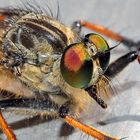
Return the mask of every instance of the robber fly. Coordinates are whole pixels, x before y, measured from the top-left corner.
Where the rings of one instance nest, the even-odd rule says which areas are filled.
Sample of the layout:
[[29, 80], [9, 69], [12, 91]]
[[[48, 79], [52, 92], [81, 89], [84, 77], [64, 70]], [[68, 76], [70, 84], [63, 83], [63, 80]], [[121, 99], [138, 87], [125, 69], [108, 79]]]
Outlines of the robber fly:
[[[77, 21], [73, 23], [72, 27], [67, 27], [54, 18], [48, 15], [28, 10], [12, 9], [0, 9], [0, 33], [1, 37], [0, 58], [0, 83], [1, 95], [0, 106], [1, 110], [18, 110], [41, 116], [50, 116], [53, 118], [62, 118], [70, 125], [100, 140], [119, 140], [118, 138], [105, 134], [94, 128], [78, 121], [78, 118], [92, 100], [96, 101], [103, 109], [107, 108], [107, 105], [103, 98], [101, 98], [100, 94], [109, 94], [110, 90], [105, 87], [109, 85], [109, 80], [119, 73], [121, 71], [131, 62], [138, 58], [138, 54], [137, 51], [132, 51], [121, 57], [113, 63], [109, 65], [110, 55], [111, 50], [116, 47], [110, 47], [106, 41], [101, 35], [93, 33], [88, 34], [83, 37], [80, 36], [81, 27], [85, 27], [105, 35], [110, 38], [123, 43], [129, 47], [138, 47], [140, 43], [136, 43], [118, 34], [113, 32], [106, 28], [86, 21]], [[0, 116], [0, 124], [1, 128], [9, 140], [16, 140], [16, 137], [11, 129], [6, 122], [1, 113]]]

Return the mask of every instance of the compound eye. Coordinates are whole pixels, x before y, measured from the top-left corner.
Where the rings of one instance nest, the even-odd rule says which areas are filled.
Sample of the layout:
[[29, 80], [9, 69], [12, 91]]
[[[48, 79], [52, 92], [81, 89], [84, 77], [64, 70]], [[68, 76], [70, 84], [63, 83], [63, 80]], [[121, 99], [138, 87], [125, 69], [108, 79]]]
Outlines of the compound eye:
[[83, 43], [75, 43], [77, 44], [73, 44], [67, 47], [64, 52], [61, 59], [60, 70], [61, 68], [61, 73], [64, 79], [67, 83], [73, 87], [78, 88], [83, 88], [87, 87], [90, 81], [91, 81], [93, 70], [93, 62], [91, 58], [86, 49], [86, 45], [85, 47]]
[[[97, 48], [98, 50], [98, 52], [104, 52], [108, 50], [109, 50], [109, 46], [105, 39], [101, 36], [97, 34], [89, 34], [85, 36], [85, 38], [92, 42]], [[110, 51], [108, 51], [108, 52], [100, 56], [99, 55], [99, 59], [100, 65], [103, 71], [105, 72], [108, 67], [110, 59]]]

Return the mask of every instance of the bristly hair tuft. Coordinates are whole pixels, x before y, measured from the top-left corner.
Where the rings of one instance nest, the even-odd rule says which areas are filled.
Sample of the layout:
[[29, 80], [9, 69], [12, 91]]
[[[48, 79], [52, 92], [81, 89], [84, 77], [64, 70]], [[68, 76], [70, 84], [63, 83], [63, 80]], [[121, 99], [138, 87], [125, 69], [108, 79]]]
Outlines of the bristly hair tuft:
[[[57, 20], [61, 19], [60, 18], [60, 8], [58, 0], [56, 5], [55, 3], [56, 6], [54, 6], [54, 3], [52, 4], [53, 6], [51, 6], [51, 3], [46, 3], [48, 2], [43, 1], [43, 5], [41, 5], [38, 1], [30, 0], [31, 1], [25, 0], [21, 0], [16, 6], [16, 8], [21, 9], [28, 12], [32, 12], [40, 14], [45, 14], [46, 16], [46, 14], [52, 17]], [[18, 0], [14, 0], [16, 1]]]

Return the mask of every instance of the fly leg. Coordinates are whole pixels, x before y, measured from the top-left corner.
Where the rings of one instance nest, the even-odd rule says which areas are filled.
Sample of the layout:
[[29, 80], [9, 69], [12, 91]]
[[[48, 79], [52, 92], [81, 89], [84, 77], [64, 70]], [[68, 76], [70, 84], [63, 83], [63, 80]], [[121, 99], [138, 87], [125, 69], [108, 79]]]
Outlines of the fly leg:
[[44, 111], [45, 113], [45, 111], [49, 113], [48, 114], [50, 113], [57, 112], [57, 111], [59, 107], [60, 106], [56, 104], [48, 98], [46, 99], [25, 99], [19, 98], [21, 99], [9, 99], [0, 101], [0, 107], [2, 110], [9, 109], [18, 109], [22, 110], [23, 109], [31, 111], [33, 110], [34, 111], [40, 112]]
[[129, 64], [138, 58], [138, 52], [136, 51], [132, 51], [119, 58], [111, 64], [109, 66], [105, 73], [106, 76], [110, 78], [113, 78], [114, 77], [119, 73]]
[[92, 136], [93, 138], [97, 138], [99, 140], [118, 140], [120, 139], [111, 136], [100, 131], [95, 128], [84, 124], [80, 122], [74, 118], [69, 115], [69, 107], [65, 105], [64, 105], [60, 107], [59, 112], [60, 117], [64, 119], [67, 123], [75, 128], [77, 128], [84, 132], [85, 133]]
[[0, 126], [2, 130], [5, 134], [6, 135], [8, 140], [17, 140], [15, 135], [11, 128], [9, 126], [3, 116], [1, 112], [0, 113]]
[[[58, 117], [58, 108], [60, 107], [49, 99], [42, 100], [40, 99], [41, 100], [33, 99], [6, 99], [8, 100], [4, 100], [0, 101], [0, 109], [2, 110], [6, 110], [10, 109], [15, 110], [13, 109], [18, 110], [18, 108], [21, 112], [23, 109], [24, 113], [26, 111], [30, 112], [29, 111], [34, 114], [35, 113], [41, 114], [43, 111], [44, 115], [48, 115], [54, 117]], [[3, 117], [1, 112], [0, 115], [0, 126], [2, 130], [5, 134], [6, 135], [8, 140], [17, 140], [15, 135], [11, 129], [8, 125], [5, 119]]]

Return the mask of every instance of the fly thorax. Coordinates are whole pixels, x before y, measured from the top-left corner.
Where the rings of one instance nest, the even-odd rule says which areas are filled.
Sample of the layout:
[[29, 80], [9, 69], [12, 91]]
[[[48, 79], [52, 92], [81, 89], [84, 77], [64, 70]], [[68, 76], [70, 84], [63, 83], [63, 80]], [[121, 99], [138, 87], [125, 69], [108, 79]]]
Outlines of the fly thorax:
[[38, 66], [33, 65], [26, 63], [25, 62], [20, 70], [20, 75], [18, 75], [18, 78], [29, 87], [36, 91], [41, 92], [39, 93], [44, 92], [42, 93], [47, 92], [57, 94], [58, 91], [60, 91], [60, 89], [57, 83], [58, 80], [57, 79], [58, 74], [54, 74], [54, 69], [53, 71], [54, 64], [56, 60], [51, 60], [51, 56], [47, 62], [47, 60], [43, 63]]
[[23, 16], [15, 22], [15, 26], [12, 27], [6, 34], [3, 40], [2, 48], [4, 53], [6, 57], [4, 58], [5, 66], [13, 70], [14, 74], [26, 85], [31, 88], [41, 92], [44, 91], [49, 92], [53, 92], [58, 91], [58, 83], [56, 78], [57, 76], [53, 73], [56, 73], [57, 69], [55, 71], [54, 65], [57, 59], [59, 59], [60, 55], [62, 55], [64, 48], [75, 40], [75, 33], [73, 33], [71, 29], [65, 26], [51, 17], [39, 14], [38, 14], [31, 13], [24, 16]]

